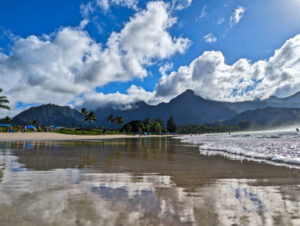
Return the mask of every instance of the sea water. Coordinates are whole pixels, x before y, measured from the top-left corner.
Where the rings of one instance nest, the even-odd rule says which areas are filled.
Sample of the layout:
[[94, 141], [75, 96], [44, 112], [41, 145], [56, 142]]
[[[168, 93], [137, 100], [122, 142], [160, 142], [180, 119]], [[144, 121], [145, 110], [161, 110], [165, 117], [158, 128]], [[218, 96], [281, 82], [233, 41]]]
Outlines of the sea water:
[[243, 132], [227, 133], [204, 134], [198, 135], [189, 135], [178, 137], [182, 142], [197, 145], [201, 154], [210, 156], [217, 155], [222, 155], [234, 159], [240, 160], [245, 159], [259, 161], [265, 161], [269, 163], [284, 164], [293, 167], [300, 168], [300, 134], [292, 130], [276, 130], [272, 131]]

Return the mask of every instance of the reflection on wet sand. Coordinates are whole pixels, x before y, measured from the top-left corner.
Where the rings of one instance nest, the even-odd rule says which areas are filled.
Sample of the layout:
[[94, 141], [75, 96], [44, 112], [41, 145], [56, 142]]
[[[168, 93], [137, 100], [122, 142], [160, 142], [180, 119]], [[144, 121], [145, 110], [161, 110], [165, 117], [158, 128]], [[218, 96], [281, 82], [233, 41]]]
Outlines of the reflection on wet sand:
[[5, 163], [4, 163], [0, 165], [0, 184], [1, 182], [4, 174], [5, 164]]
[[183, 145], [178, 141], [168, 138], [152, 138], [150, 139], [125, 139], [101, 141], [19, 142], [8, 142], [0, 143], [0, 221], [7, 225], [105, 225], [109, 224], [134, 225], [230, 225], [235, 224], [248, 225], [300, 225], [300, 207], [299, 196], [300, 170], [244, 161], [234, 161], [219, 157], [208, 157], [199, 155], [197, 147]]

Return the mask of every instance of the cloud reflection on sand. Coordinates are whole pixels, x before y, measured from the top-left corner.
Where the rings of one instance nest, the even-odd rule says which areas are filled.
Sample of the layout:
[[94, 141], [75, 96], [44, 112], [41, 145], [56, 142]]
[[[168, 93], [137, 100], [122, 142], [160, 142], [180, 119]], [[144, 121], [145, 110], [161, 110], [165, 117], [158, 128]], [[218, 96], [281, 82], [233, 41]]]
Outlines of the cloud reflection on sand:
[[[196, 148], [192, 153], [182, 147], [178, 141], [170, 140], [149, 140], [141, 146], [139, 142], [125, 140], [105, 143], [59, 142], [32, 142], [0, 143], [0, 221], [5, 225], [146, 225], [290, 225], [299, 225], [300, 207], [300, 189], [297, 185], [295, 176], [290, 169], [258, 164], [241, 164], [221, 158], [217, 158], [211, 162], [212, 157], [199, 156]], [[277, 177], [270, 177], [270, 172], [275, 173]], [[228, 169], [240, 173], [234, 175]], [[257, 170], [266, 172], [258, 175]], [[220, 173], [219, 166], [224, 172]], [[172, 160], [168, 157], [173, 154]], [[286, 183], [284, 177], [288, 177]]]
[[53, 224], [68, 225], [79, 224], [86, 225], [121, 224], [126, 225], [165, 224], [169, 225], [184, 224], [190, 225], [199, 224], [208, 224], [229, 225], [233, 224], [270, 225], [275, 224], [278, 219], [284, 224], [296, 224], [297, 218], [300, 214], [299, 200], [292, 197], [294, 201], [288, 199], [288, 191], [283, 191], [278, 187], [262, 186], [262, 187], [250, 185], [256, 181], [231, 179], [216, 180], [202, 187], [197, 188], [194, 192], [188, 192], [183, 188], [177, 186], [169, 175], [147, 174], [115, 173], [94, 173], [84, 172], [78, 169], [59, 169], [48, 171], [12, 170], [19, 167], [21, 169], [23, 165], [17, 163], [17, 158], [9, 155], [1, 155], [1, 164], [5, 163], [4, 176], [0, 188], [0, 219], [8, 225], [26, 225], [30, 222], [34, 224], [53, 225]]

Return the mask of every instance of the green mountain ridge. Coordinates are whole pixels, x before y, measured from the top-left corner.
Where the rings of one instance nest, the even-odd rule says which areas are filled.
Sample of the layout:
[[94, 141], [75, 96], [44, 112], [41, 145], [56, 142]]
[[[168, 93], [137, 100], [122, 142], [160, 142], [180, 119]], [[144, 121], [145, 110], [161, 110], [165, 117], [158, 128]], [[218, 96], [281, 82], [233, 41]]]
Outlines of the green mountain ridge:
[[71, 126], [75, 124], [73, 123], [77, 124], [82, 121], [80, 113], [77, 110], [73, 109], [68, 106], [60, 106], [52, 104], [46, 104], [48, 105], [43, 105], [35, 107], [32, 107], [22, 112], [13, 118], [12, 122], [15, 124], [22, 125], [26, 125], [31, 124], [33, 120], [37, 120], [37, 122], [41, 125], [49, 126], [53, 125], [66, 126]]
[[[135, 108], [124, 110], [117, 110], [112, 107], [99, 108], [95, 110], [98, 120], [92, 125], [95, 127], [103, 126], [108, 128], [117, 127], [117, 125], [106, 122], [106, 118], [111, 114], [115, 116], [122, 116], [125, 123], [134, 120], [142, 120], [149, 116], [151, 119], [162, 118], [165, 122], [173, 114], [178, 125], [189, 124], [216, 124], [237, 125], [242, 121], [250, 121], [251, 125], [257, 127], [272, 127], [296, 124], [300, 121], [300, 95], [299, 93], [287, 98], [270, 97], [269, 99], [262, 101], [249, 101], [234, 103], [207, 100], [195, 95], [193, 91], [188, 90], [173, 99], [168, 103], [162, 103], [154, 106], [141, 102], [136, 103]], [[51, 125], [64, 126], [78, 126], [82, 124], [82, 117], [78, 110], [65, 106], [59, 106], [52, 104], [48, 104], [30, 108], [22, 112], [13, 118], [13, 123], [18, 125], [31, 124], [33, 120], [37, 120], [39, 124], [47, 126]]]
[[261, 109], [251, 110], [241, 113], [233, 118], [224, 122], [223, 123], [223, 124], [228, 125], [237, 125], [241, 122], [244, 121], [249, 121], [250, 123], [250, 127], [259, 129], [262, 128], [266, 128], [264, 129], [271, 128], [280, 127], [295, 126], [299, 125], [300, 127], [300, 108], [280, 108], [268, 107]]

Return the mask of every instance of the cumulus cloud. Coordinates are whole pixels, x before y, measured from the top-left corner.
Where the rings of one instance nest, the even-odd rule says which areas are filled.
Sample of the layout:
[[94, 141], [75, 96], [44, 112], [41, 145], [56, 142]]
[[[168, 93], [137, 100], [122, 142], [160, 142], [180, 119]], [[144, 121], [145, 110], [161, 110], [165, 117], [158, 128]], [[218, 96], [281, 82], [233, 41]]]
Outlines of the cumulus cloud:
[[246, 59], [241, 59], [230, 65], [226, 64], [224, 55], [218, 51], [207, 51], [193, 61], [187, 66], [183, 66], [167, 75], [163, 75], [156, 86], [154, 99], [167, 101], [188, 89], [192, 89], [199, 95], [205, 98], [216, 100], [229, 101], [235, 101], [259, 99], [264, 99], [274, 95], [284, 97], [291, 95], [298, 91], [300, 86], [300, 34], [288, 40], [280, 49], [275, 51], [274, 55], [267, 60], [258, 61], [253, 63]]
[[140, 101], [150, 102], [153, 97], [154, 94], [152, 92], [148, 92], [143, 89], [143, 88], [133, 85], [128, 89], [126, 94], [119, 93], [119, 92], [107, 94], [99, 93], [92, 91], [87, 93], [82, 97], [75, 100], [74, 106], [84, 106], [90, 109], [92, 109], [96, 107], [94, 106], [101, 107], [111, 107], [115, 109], [119, 109], [124, 110], [134, 108], [136, 103]]
[[59, 31], [53, 40], [41, 38], [34, 36], [30, 36], [26, 38], [21, 38], [15, 42], [12, 50], [9, 55], [1, 54], [0, 59], [0, 77], [3, 82], [5, 90], [12, 100], [32, 103], [33, 102], [42, 102], [53, 98], [53, 101], [64, 102], [65, 98], [69, 98], [83, 91], [85, 87], [75, 82], [74, 77], [74, 73], [80, 71], [83, 66], [93, 60], [99, 53], [101, 46], [91, 40], [87, 33], [81, 30], [66, 27]]
[[243, 17], [246, 10], [244, 7], [240, 6], [236, 8], [230, 18], [229, 23], [229, 24], [231, 28], [236, 24], [238, 24]]
[[[129, 107], [134, 106], [135, 98], [138, 97], [138, 101], [143, 100], [150, 104], [157, 104], [161, 102], [167, 102], [188, 89], [192, 89], [198, 95], [208, 99], [224, 101], [241, 101], [259, 99], [265, 99], [273, 95], [281, 97], [287, 97], [299, 91], [300, 83], [300, 34], [286, 41], [283, 46], [275, 51], [274, 55], [267, 60], [261, 60], [253, 63], [246, 59], [240, 59], [231, 65], [226, 64], [224, 55], [219, 51], [207, 51], [186, 66], [181, 66], [177, 71], [173, 71], [168, 74], [165, 72], [171, 69], [173, 65], [167, 64], [159, 68], [162, 75], [153, 92], [147, 92], [140, 88], [141, 93], [139, 95], [125, 94], [109, 94], [110, 100], [117, 105], [124, 102]], [[95, 93], [95, 96], [100, 95], [100, 98], [105, 99], [105, 95]]]
[[0, 75], [2, 83], [1, 85], [14, 106], [19, 102], [40, 104], [50, 102], [63, 105], [73, 101], [76, 96], [81, 96], [98, 86], [101, 86], [114, 81], [126, 81], [136, 78], [142, 78], [148, 75], [146, 67], [153, 64], [153, 60], [159, 60], [167, 58], [177, 53], [183, 53], [189, 47], [190, 40], [180, 37], [173, 37], [169, 34], [168, 30], [177, 20], [169, 15], [168, 5], [162, 2], [149, 2], [146, 9], [136, 13], [119, 33], [113, 32], [110, 36], [104, 48], [102, 44], [95, 42], [83, 28], [86, 22], [82, 23], [80, 27], [64, 27], [57, 32], [50, 35], [46, 35], [39, 37], [33, 35], [25, 38], [19, 38], [14, 44], [11, 52], [7, 55], [0, 52]]
[[217, 38], [211, 33], [209, 33], [203, 37], [205, 41], [205, 42], [210, 43], [216, 42], [217, 40]]

